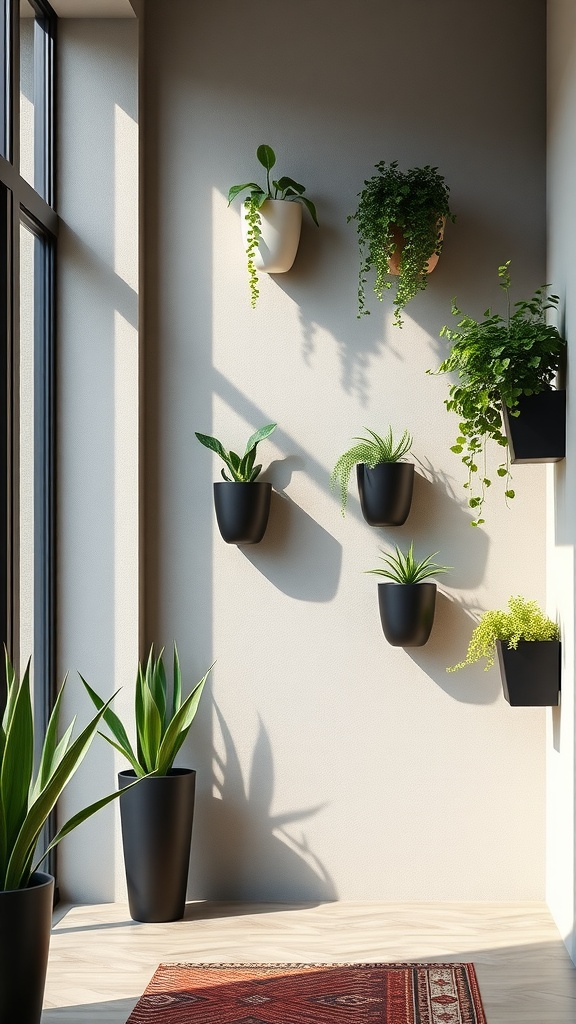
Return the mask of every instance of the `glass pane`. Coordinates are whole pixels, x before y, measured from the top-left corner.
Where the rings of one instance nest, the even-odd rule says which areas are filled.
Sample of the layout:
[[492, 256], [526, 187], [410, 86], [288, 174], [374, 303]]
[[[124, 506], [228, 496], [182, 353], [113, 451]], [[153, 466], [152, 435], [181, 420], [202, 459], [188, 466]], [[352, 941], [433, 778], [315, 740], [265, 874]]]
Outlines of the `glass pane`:
[[51, 133], [50, 116], [51, 94], [50, 78], [51, 72], [51, 49], [50, 26], [48, 18], [37, 15], [31, 0], [20, 0], [20, 173], [46, 201], [51, 201], [48, 183], [51, 177], [49, 163], [51, 159]]
[[10, 65], [9, 58], [9, 47], [8, 42], [10, 38], [9, 27], [10, 0], [0, 0], [0, 154], [8, 159], [10, 149], [9, 145], [8, 130], [9, 118], [8, 114], [9, 108], [9, 69]]
[[34, 543], [35, 538], [34, 493], [34, 433], [35, 411], [34, 391], [35, 293], [35, 248], [39, 241], [25, 225], [21, 224], [20, 231], [20, 435], [19, 511], [20, 550], [19, 581], [20, 640], [20, 664], [22, 672], [33, 651], [34, 639]]

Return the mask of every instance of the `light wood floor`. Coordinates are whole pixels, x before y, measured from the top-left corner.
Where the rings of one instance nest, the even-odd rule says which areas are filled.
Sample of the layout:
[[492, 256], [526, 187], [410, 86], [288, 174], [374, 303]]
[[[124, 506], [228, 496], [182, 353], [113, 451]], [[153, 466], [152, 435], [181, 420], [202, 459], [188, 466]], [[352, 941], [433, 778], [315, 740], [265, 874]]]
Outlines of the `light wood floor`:
[[544, 904], [369, 904], [340, 902], [310, 905], [190, 903], [184, 921], [161, 925], [134, 924], [122, 904], [70, 908], [59, 912], [52, 939], [43, 1024], [123, 1024], [157, 966], [162, 961], [228, 962], [241, 961], [271, 962], [472, 961], [476, 966], [488, 1024], [576, 1024], [576, 972]]

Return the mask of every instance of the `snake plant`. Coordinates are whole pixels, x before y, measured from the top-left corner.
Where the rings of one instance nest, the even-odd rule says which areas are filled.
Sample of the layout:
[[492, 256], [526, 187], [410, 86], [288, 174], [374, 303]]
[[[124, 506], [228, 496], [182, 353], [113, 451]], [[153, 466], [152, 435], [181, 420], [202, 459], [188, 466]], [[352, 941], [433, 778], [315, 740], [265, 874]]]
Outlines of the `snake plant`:
[[244, 453], [240, 456], [232, 451], [226, 451], [220, 441], [215, 437], [196, 432], [195, 435], [199, 442], [220, 456], [225, 463], [231, 475], [231, 479], [226, 473], [224, 469], [220, 470], [223, 478], [226, 482], [240, 482], [245, 483], [255, 481], [262, 469], [262, 464], [254, 465], [257, 447], [259, 443], [271, 434], [276, 427], [277, 423], [271, 423], [258, 429], [248, 440]]

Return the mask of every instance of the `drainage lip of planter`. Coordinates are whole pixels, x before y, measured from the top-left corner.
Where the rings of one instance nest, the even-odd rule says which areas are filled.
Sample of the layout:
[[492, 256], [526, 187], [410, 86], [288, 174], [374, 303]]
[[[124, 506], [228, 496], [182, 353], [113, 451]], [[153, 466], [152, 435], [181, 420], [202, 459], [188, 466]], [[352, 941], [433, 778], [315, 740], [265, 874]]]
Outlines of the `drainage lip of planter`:
[[555, 706], [559, 705], [561, 649], [561, 641], [519, 641], [516, 649], [510, 649], [506, 642], [496, 641], [498, 661], [501, 673], [504, 696], [510, 705], [515, 707], [544, 706]]
[[392, 646], [407, 647], [423, 646], [429, 639], [434, 620], [437, 585], [431, 581], [414, 584], [402, 584], [391, 582], [378, 584], [378, 597], [381, 622], [386, 639]]
[[358, 488], [361, 507], [364, 518], [368, 524], [375, 527], [400, 526], [404, 524], [410, 511], [414, 480], [414, 462], [397, 462], [380, 463], [373, 468], [363, 463], [357, 464], [356, 468]]
[[231, 482], [222, 481], [213, 484], [215, 511], [220, 533], [226, 542], [231, 544], [260, 543], [266, 530], [270, 510], [272, 486], [270, 482], [257, 481], [249, 483]]
[[566, 390], [546, 390], [534, 395], [520, 397], [519, 402], [520, 416], [510, 416], [507, 406], [503, 405], [503, 420], [509, 446], [511, 463], [516, 464], [547, 463], [560, 461], [565, 458], [566, 448]]

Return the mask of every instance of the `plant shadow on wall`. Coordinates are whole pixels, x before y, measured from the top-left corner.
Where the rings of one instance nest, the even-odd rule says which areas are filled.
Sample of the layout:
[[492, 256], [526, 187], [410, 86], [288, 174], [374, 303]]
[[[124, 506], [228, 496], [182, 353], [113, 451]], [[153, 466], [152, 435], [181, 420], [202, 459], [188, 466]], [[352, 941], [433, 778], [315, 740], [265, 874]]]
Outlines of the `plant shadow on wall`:
[[336, 594], [341, 571], [342, 547], [334, 537], [280, 489], [288, 484], [292, 469], [304, 469], [304, 460], [296, 455], [272, 463], [265, 475], [273, 480], [275, 489], [272, 493], [271, 512], [265, 536], [259, 545], [240, 546], [240, 550], [273, 585], [288, 596], [302, 601], [329, 602]]
[[[218, 707], [214, 704], [223, 742], [223, 756], [214, 753], [215, 769], [214, 796], [205, 812], [204, 851], [206, 866], [206, 887], [219, 899], [245, 899], [293, 902], [295, 893], [300, 901], [333, 900], [338, 896], [334, 883], [324, 866], [309, 847], [304, 831], [298, 839], [290, 827], [317, 815], [327, 805], [323, 804], [271, 815], [275, 780], [272, 746], [263, 722], [259, 719], [259, 731], [253, 753], [249, 781], [245, 788], [238, 752], [231, 734]], [[257, 880], [248, 890], [246, 881], [251, 878]]]

